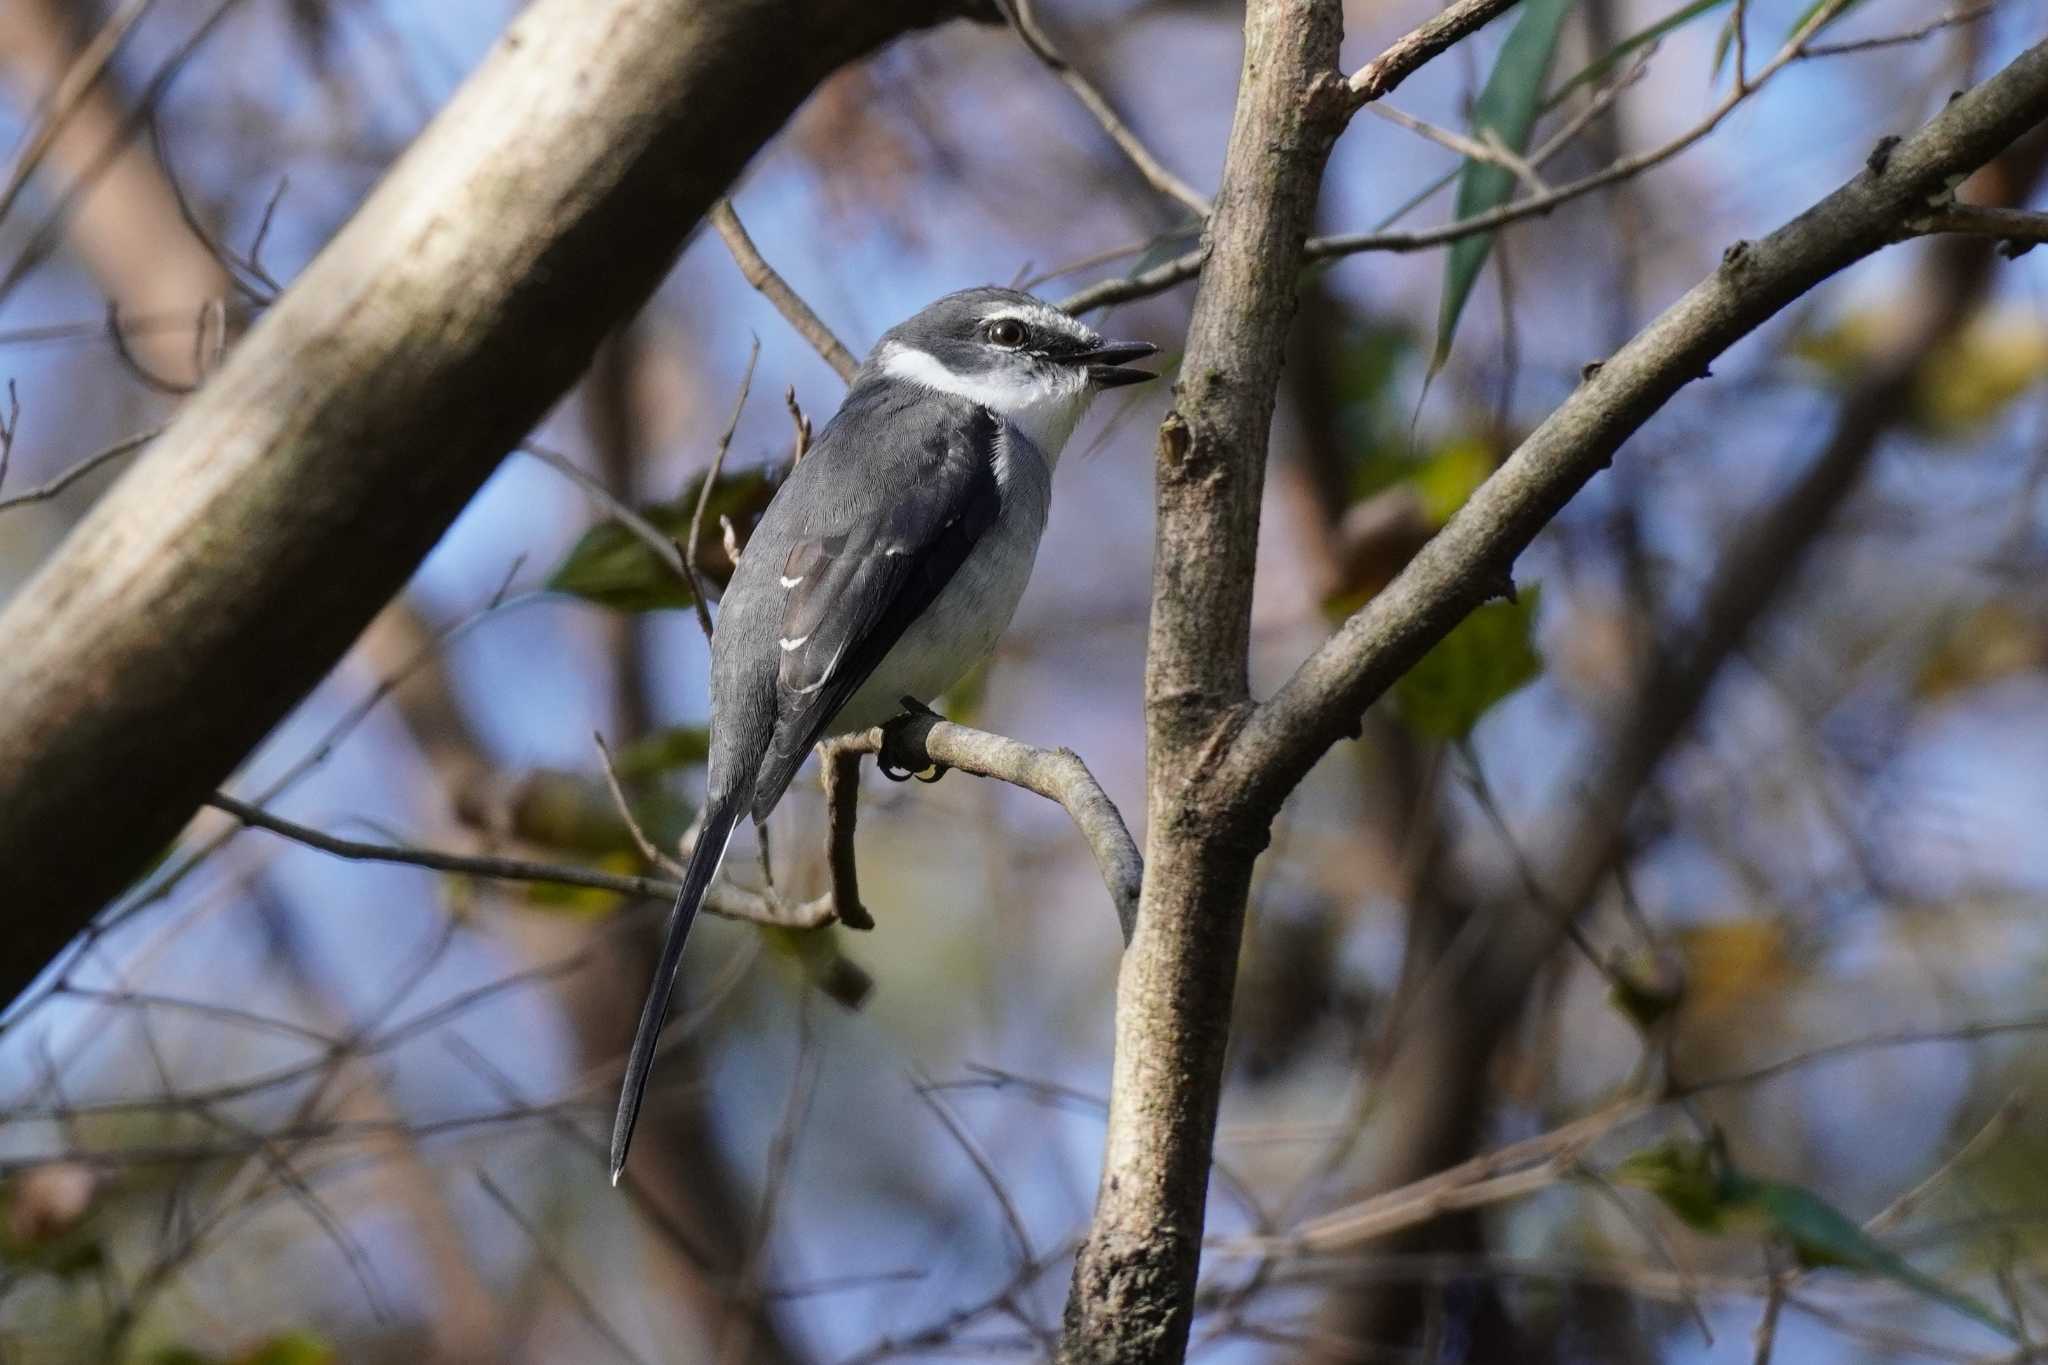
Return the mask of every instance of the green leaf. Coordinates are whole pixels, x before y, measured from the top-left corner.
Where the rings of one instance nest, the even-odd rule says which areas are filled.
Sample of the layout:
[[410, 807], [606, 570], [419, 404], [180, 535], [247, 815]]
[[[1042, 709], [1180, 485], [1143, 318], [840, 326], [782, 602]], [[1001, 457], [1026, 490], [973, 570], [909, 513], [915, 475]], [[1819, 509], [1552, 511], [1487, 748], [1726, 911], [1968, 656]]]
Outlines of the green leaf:
[[[592, 526], [549, 577], [545, 586], [616, 610], [634, 612], [691, 607], [696, 601], [690, 585], [639, 535], [614, 519]], [[721, 476], [706, 507], [695, 561], [707, 582], [722, 586], [734, 569], [724, 547], [720, 516], [730, 517], [742, 546], [779, 484], [779, 476], [756, 470]], [[688, 536], [701, 482], [701, 475], [677, 499], [636, 509], [659, 533], [678, 543]]]
[[160, 1349], [150, 1357], [151, 1365], [335, 1365], [339, 1358], [334, 1347], [315, 1335], [305, 1332], [288, 1332], [260, 1343], [229, 1358], [213, 1355], [188, 1346], [173, 1346]]
[[772, 951], [794, 962], [803, 978], [848, 1011], [861, 1010], [875, 986], [871, 974], [841, 951], [842, 935], [833, 925], [815, 929], [798, 929], [769, 925], [759, 929], [764, 941]]
[[[1801, 31], [1835, 0], [1812, 0], [1787, 30], [1787, 40]], [[1815, 32], [1840, 19], [1859, 4], [1862, 0], [1845, 0], [1837, 11], [1815, 30]]]
[[1617, 1165], [1610, 1174], [1616, 1182], [1644, 1189], [1655, 1195], [1687, 1225], [1699, 1231], [1716, 1234], [1730, 1231], [1738, 1218], [1728, 1168], [1716, 1143], [1689, 1143], [1670, 1139], [1632, 1154]]
[[[1518, 20], [1503, 45], [1492, 72], [1473, 109], [1472, 134], [1483, 140], [1490, 134], [1515, 153], [1526, 151], [1542, 102], [1562, 26], [1573, 0], [1525, 0]], [[1453, 244], [1448, 260], [1436, 344], [1429, 369], [1433, 375], [1448, 358], [1458, 319], [1491, 249], [1492, 232], [1463, 237]], [[1468, 159], [1461, 172], [1456, 215], [1460, 221], [1504, 204], [1515, 185], [1514, 173], [1494, 163]]]
[[1713, 10], [1729, 4], [1733, 0], [1694, 0], [1680, 9], [1623, 40], [1612, 49], [1583, 68], [1562, 85], [1545, 103], [1545, 111], [1553, 109], [1575, 90], [1599, 80], [1618, 65], [1623, 58]]
[[704, 762], [708, 755], [709, 731], [703, 726], [681, 726], [656, 730], [619, 749], [614, 756], [614, 770], [623, 783], [659, 776], [680, 768], [691, 767]]
[[1520, 593], [1517, 601], [1491, 601], [1472, 612], [1396, 683], [1394, 691], [1403, 722], [1425, 736], [1446, 741], [1467, 738], [1480, 718], [1494, 705], [1539, 675], [1543, 663], [1532, 641], [1540, 590], [1532, 587]]

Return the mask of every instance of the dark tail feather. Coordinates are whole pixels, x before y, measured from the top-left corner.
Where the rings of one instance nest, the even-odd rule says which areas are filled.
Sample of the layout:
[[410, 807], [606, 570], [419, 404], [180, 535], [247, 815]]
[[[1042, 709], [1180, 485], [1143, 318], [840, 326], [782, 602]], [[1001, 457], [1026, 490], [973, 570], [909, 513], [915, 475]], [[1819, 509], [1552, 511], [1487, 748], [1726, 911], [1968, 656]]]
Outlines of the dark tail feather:
[[670, 915], [661, 952], [629, 1054], [610, 1147], [610, 1178], [616, 1186], [624, 1165], [662, 1027], [665, 1022], [683, 951], [694, 917], [721, 864], [731, 836], [747, 804], [742, 795], [711, 804], [684, 874], [681, 889]]

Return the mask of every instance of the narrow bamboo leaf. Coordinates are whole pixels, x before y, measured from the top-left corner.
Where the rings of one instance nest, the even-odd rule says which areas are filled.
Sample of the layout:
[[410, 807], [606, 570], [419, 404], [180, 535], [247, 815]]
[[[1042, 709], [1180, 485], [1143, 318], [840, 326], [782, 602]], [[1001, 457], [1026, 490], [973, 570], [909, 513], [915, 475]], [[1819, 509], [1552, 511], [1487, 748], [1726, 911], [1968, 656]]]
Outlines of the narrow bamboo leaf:
[[[1803, 30], [1818, 15], [1835, 0], [1812, 0], [1787, 30], [1787, 39]], [[1828, 18], [1827, 23], [1835, 22], [1857, 6], [1862, 0], [1845, 0], [1837, 11]]]
[[1555, 107], [1577, 89], [1602, 79], [1626, 57], [1707, 13], [1730, 4], [1733, 0], [1694, 0], [1678, 10], [1623, 40], [1610, 50], [1584, 67], [1557, 89], [1544, 106], [1546, 111]]
[[1977, 1299], [1943, 1284], [1869, 1236], [1860, 1226], [1811, 1191], [1798, 1186], [1738, 1175], [1735, 1180], [1743, 1195], [1763, 1209], [1774, 1231], [1786, 1240], [1803, 1263], [1812, 1266], [1835, 1266], [1884, 1277], [2016, 1341], [2022, 1339], [2016, 1328]]
[[[1525, 152], [1540, 109], [1562, 26], [1573, 0], [1527, 0], [1472, 111], [1472, 134], [1480, 140], [1492, 136], [1514, 153]], [[1448, 259], [1436, 344], [1429, 369], [1433, 375], [1448, 357], [1458, 320], [1490, 252], [1492, 233], [1464, 237], [1452, 246]], [[1499, 164], [1468, 159], [1461, 172], [1456, 214], [1460, 220], [1485, 212], [1505, 203], [1515, 184], [1514, 173]]]
[[1756, 1233], [1787, 1244], [1801, 1264], [1810, 1267], [1836, 1267], [1886, 1278], [2012, 1339], [2021, 1340], [2017, 1328], [1975, 1298], [1941, 1283], [1871, 1237], [1863, 1228], [1813, 1192], [1802, 1187], [1748, 1175], [1733, 1165], [1718, 1137], [1706, 1143], [1665, 1142], [1632, 1155], [1613, 1169], [1616, 1180], [1652, 1191], [1687, 1224], [1709, 1234]]

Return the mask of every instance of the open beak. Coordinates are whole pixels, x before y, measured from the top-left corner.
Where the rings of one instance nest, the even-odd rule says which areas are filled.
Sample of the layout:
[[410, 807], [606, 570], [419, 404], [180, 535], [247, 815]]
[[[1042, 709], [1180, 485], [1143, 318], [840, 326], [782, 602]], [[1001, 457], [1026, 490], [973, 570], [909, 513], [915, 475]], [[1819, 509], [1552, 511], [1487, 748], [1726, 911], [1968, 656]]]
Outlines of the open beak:
[[1125, 367], [1123, 363], [1152, 355], [1159, 349], [1149, 342], [1108, 342], [1091, 350], [1064, 357], [1069, 363], [1085, 364], [1090, 382], [1098, 388], [1116, 387], [1145, 381], [1158, 376], [1149, 371]]

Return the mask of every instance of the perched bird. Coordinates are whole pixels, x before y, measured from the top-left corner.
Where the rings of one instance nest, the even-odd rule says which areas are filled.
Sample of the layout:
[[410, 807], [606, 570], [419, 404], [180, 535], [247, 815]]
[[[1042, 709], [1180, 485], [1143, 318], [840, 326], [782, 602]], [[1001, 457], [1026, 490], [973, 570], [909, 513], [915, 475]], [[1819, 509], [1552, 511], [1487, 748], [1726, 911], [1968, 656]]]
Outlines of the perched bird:
[[1156, 351], [1149, 343], [1109, 342], [1073, 316], [1020, 291], [985, 286], [947, 295], [885, 334], [855, 376], [843, 404], [777, 491], [754, 531], [724, 595], [711, 642], [710, 735], [705, 807], [627, 1064], [609, 1157], [614, 1185], [623, 1167], [689, 928], [741, 817], [765, 820], [818, 740], [871, 728], [903, 712], [903, 699], [930, 700], [945, 692], [991, 652], [1023, 593], [1046, 522], [1054, 464], [1095, 394], [1156, 376], [1124, 365]]

